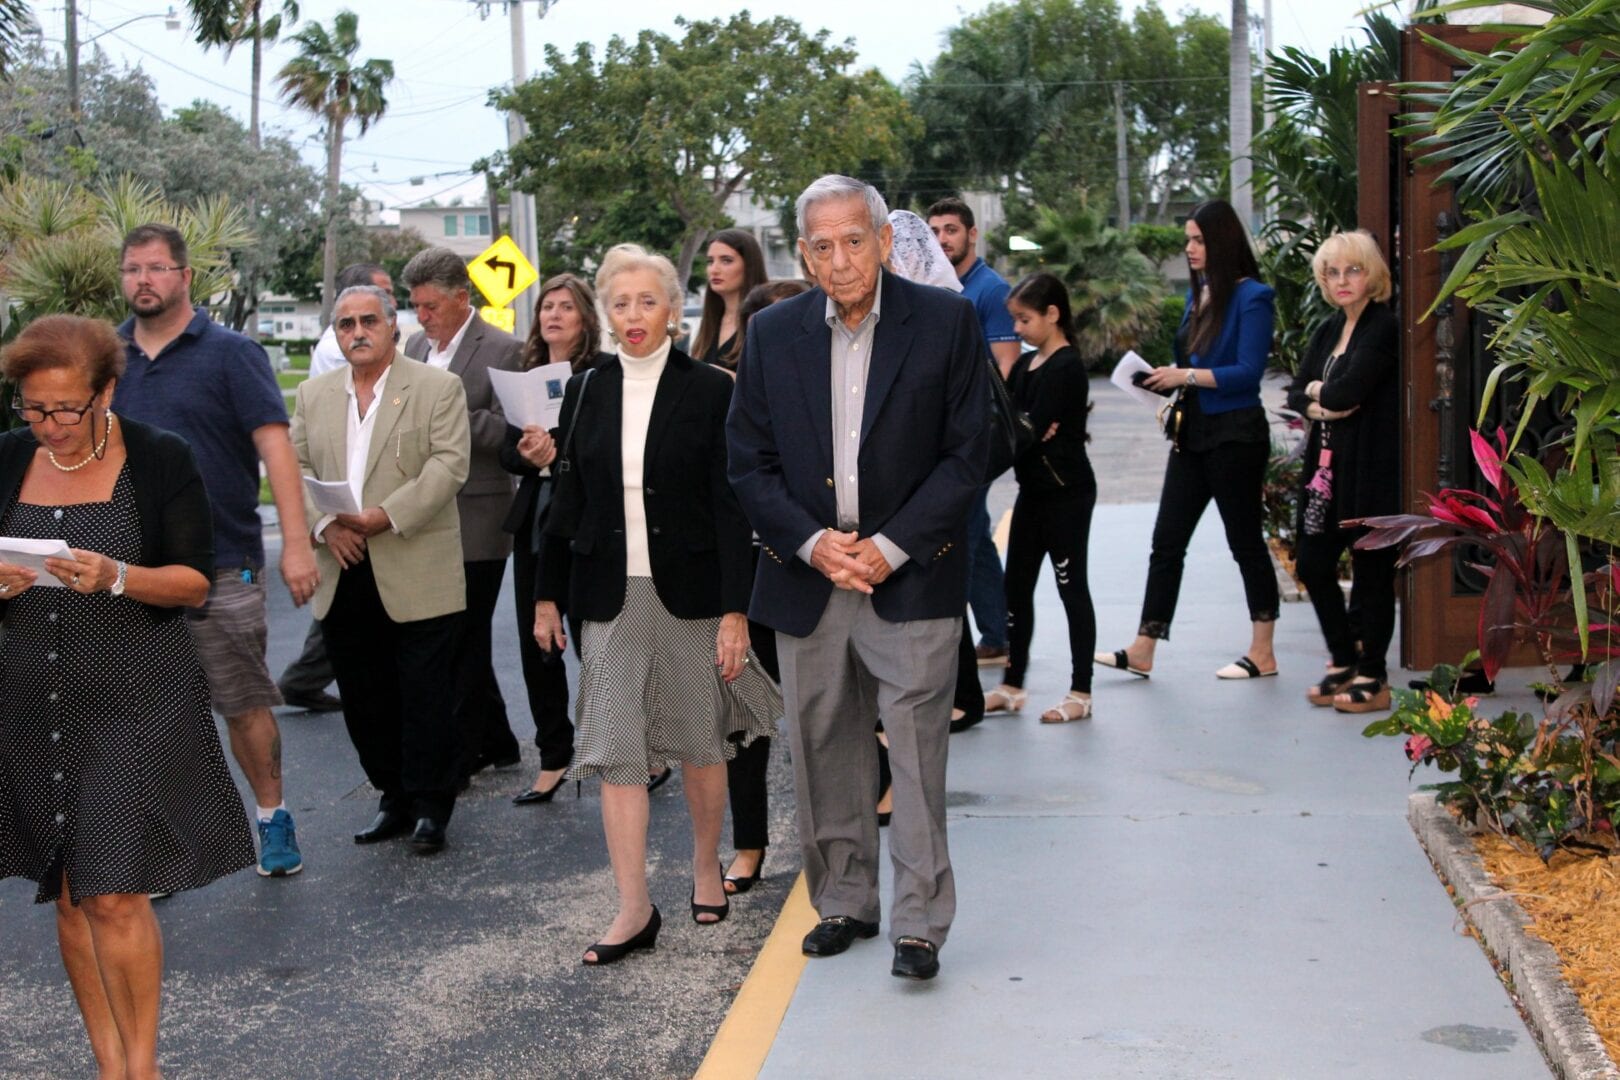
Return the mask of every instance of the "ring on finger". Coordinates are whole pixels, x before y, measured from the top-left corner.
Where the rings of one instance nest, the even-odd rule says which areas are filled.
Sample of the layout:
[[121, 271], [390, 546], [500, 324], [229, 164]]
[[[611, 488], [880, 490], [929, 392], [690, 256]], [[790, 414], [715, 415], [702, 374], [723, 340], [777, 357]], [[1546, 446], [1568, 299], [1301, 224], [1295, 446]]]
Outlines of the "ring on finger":
[[80, 581], [80, 574], [75, 573], [71, 580], [71, 584], [75, 586], [79, 585]]

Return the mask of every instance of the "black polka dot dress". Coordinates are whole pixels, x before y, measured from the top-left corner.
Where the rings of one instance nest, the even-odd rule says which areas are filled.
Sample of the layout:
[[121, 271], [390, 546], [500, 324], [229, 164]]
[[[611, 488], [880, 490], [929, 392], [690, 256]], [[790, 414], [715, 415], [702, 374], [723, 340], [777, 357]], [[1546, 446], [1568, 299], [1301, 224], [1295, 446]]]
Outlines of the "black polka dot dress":
[[[207, 685], [184, 620], [125, 597], [35, 586], [4, 604], [4, 637], [0, 647], [0, 877], [20, 876], [38, 882], [37, 903], [58, 898], [64, 869], [74, 901], [93, 895], [179, 891], [194, 888], [254, 863], [254, 847], [241, 798], [230, 778], [211, 713]], [[0, 535], [57, 540], [134, 564], [140, 557], [140, 524], [127, 464], [109, 502], [52, 507], [15, 503], [0, 522]]]

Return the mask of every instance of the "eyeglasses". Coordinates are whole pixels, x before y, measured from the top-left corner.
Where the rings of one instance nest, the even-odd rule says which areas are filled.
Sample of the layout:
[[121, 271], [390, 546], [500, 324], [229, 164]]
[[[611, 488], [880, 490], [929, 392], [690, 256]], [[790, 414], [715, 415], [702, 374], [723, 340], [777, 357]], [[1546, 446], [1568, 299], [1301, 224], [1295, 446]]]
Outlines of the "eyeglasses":
[[27, 423], [40, 423], [53, 418], [57, 424], [64, 426], [74, 426], [81, 422], [85, 414], [91, 411], [94, 401], [94, 397], [82, 407], [65, 407], [53, 409], [45, 409], [35, 406], [24, 405], [19, 398], [14, 398], [11, 406], [16, 415]]
[[1324, 278], [1329, 281], [1350, 280], [1365, 277], [1366, 269], [1358, 263], [1344, 268], [1334, 267], [1329, 267], [1324, 270]]
[[149, 278], [156, 278], [169, 273], [179, 272], [188, 268], [182, 265], [166, 266], [142, 266], [126, 265], [119, 268], [120, 276], [127, 278], [138, 278], [144, 275]]

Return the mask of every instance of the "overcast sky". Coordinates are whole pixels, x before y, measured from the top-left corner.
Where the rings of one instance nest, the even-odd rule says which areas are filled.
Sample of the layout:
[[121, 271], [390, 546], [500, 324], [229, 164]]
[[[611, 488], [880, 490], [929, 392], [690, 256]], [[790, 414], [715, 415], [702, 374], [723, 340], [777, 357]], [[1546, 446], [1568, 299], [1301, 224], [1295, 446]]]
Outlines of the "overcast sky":
[[[392, 59], [398, 77], [388, 93], [390, 112], [362, 138], [351, 138], [344, 155], [344, 177], [390, 209], [420, 203], [429, 197], [482, 199], [482, 184], [466, 170], [472, 161], [506, 145], [505, 124], [485, 102], [490, 85], [510, 82], [513, 66], [509, 19], [497, 1], [484, 19], [472, 0], [300, 0], [303, 19], [327, 21], [345, 6], [358, 14], [362, 57]], [[161, 15], [170, 4], [156, 0], [79, 0], [80, 37], [154, 78], [161, 103], [170, 110], [200, 98], [216, 101], [246, 119], [250, 87], [248, 53], [205, 53], [185, 31], [167, 31]], [[812, 4], [757, 0], [746, 5], [756, 19], [782, 14], [796, 18], [809, 30], [827, 28], [835, 38], [853, 37], [861, 64], [875, 66], [896, 81], [937, 53], [947, 28], [989, 5], [981, 0], [953, 4], [927, 0], [817, 0]], [[568, 50], [582, 40], [600, 47], [615, 33], [629, 38], [645, 27], [673, 33], [676, 9], [691, 19], [726, 17], [741, 6], [704, 0], [558, 0], [542, 20], [536, 0], [523, 2], [529, 72], [538, 68], [546, 42]], [[1276, 45], [1297, 45], [1317, 54], [1356, 32], [1366, 0], [1273, 0]], [[322, 165], [324, 154], [314, 121], [278, 103], [270, 77], [296, 50], [282, 43], [268, 51], [264, 126], [300, 142], [310, 163]], [[34, 5], [48, 38], [61, 48], [63, 8], [48, 1]], [[1160, 0], [1167, 13], [1193, 7], [1227, 19], [1231, 5], [1223, 0]], [[1260, 16], [1266, 0], [1248, 0], [1252, 16]], [[1122, 0], [1127, 12], [1139, 6], [1137, 0]]]

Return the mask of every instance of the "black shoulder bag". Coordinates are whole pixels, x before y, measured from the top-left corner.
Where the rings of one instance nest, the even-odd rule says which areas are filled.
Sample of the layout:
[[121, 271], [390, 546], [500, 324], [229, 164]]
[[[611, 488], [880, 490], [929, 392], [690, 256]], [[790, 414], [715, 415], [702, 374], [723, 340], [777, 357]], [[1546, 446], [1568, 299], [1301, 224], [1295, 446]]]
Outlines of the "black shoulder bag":
[[1032, 422], [1026, 413], [1017, 408], [1010, 395], [996, 363], [991, 359], [991, 443], [984, 483], [991, 483], [1010, 468], [1018, 458], [1035, 445], [1037, 438]]

